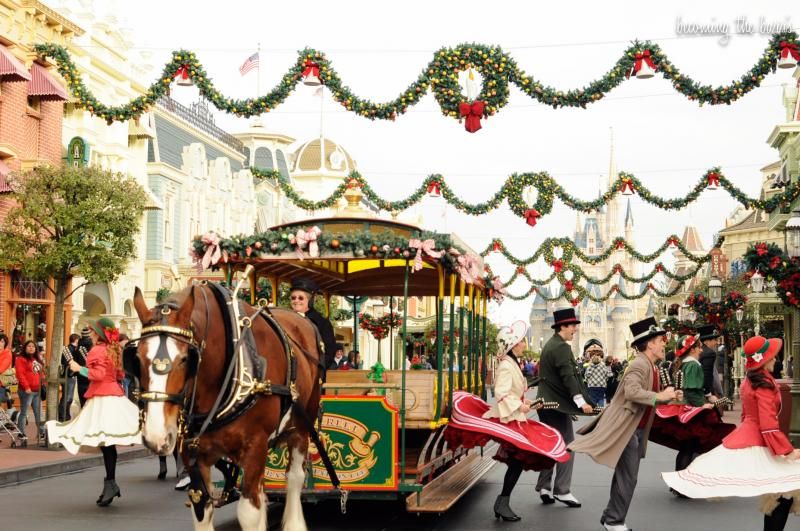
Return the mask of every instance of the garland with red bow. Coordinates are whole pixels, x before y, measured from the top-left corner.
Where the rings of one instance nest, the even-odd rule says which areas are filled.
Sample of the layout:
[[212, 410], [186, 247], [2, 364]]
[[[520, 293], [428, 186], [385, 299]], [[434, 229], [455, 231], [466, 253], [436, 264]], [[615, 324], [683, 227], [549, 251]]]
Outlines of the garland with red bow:
[[748, 269], [747, 275], [749, 279], [757, 270], [764, 278], [766, 282], [774, 281], [776, 293], [783, 303], [793, 307], [800, 308], [800, 259], [791, 257], [777, 245], [773, 243], [758, 242], [750, 246], [743, 257]]
[[391, 312], [381, 317], [377, 318], [372, 317], [369, 313], [359, 313], [359, 327], [370, 332], [375, 339], [380, 340], [388, 337], [389, 332], [392, 328], [396, 329], [402, 325], [402, 320], [397, 312]]
[[[798, 60], [796, 32], [785, 32], [773, 35], [761, 56], [752, 67], [738, 79], [717, 87], [702, 84], [685, 75], [669, 61], [667, 56], [656, 43], [648, 41], [634, 41], [602, 77], [579, 89], [564, 90], [544, 85], [522, 70], [516, 60], [499, 47], [473, 43], [440, 48], [415, 80], [392, 101], [377, 103], [358, 96], [344, 83], [323, 52], [308, 48], [299, 52], [297, 59], [271, 91], [256, 98], [233, 99], [222, 94], [214, 85], [193, 51], [181, 50], [173, 52], [172, 59], [165, 65], [160, 78], [147, 87], [144, 94], [122, 105], [113, 106], [101, 103], [84, 84], [81, 73], [65, 47], [55, 43], [39, 44], [33, 48], [40, 58], [51, 58], [76, 100], [76, 104], [110, 123], [138, 118], [171, 90], [170, 86], [179, 69], [186, 68], [189, 76], [201, 95], [221, 111], [244, 117], [256, 116], [271, 111], [283, 103], [306, 75], [315, 74], [330, 91], [332, 97], [349, 111], [368, 119], [394, 120], [420, 101], [426, 93], [432, 92], [444, 115], [456, 119], [466, 118], [466, 129], [471, 132], [481, 129], [480, 119], [492, 116], [508, 104], [511, 83], [529, 97], [554, 108], [587, 106], [602, 99], [645, 63], [670, 82], [675, 90], [699, 104], [730, 104], [760, 86], [765, 77], [775, 71], [778, 60], [788, 57]], [[457, 74], [471, 68], [479, 72], [483, 78], [481, 90], [473, 102], [466, 102]]]
[[[459, 198], [447, 183], [445, 177], [439, 174], [429, 175], [415, 191], [402, 200], [390, 201], [380, 196], [360, 173], [354, 171], [326, 198], [316, 201], [305, 199], [297, 192], [289, 180], [276, 170], [265, 170], [254, 167], [250, 170], [256, 178], [275, 180], [289, 200], [302, 209], [311, 211], [334, 207], [349, 188], [359, 187], [365, 197], [379, 208], [391, 212], [403, 211], [422, 201], [427, 193], [440, 196], [456, 209], [470, 215], [482, 215], [499, 208], [505, 199], [512, 211], [532, 227], [544, 216], [551, 212], [556, 198], [572, 209], [588, 213], [600, 209], [625, 190], [638, 194], [643, 201], [665, 210], [680, 210], [692, 203], [713, 183], [724, 189], [743, 206], [771, 212], [783, 205], [788, 205], [800, 196], [800, 181], [793, 182], [782, 191], [767, 199], [751, 198], [729, 181], [718, 166], [707, 170], [683, 198], [663, 198], [652, 193], [641, 181], [631, 174], [623, 172], [604, 194], [593, 200], [582, 200], [569, 194], [555, 179], [545, 172], [514, 174], [509, 176], [499, 190], [480, 203], [468, 203]], [[533, 205], [528, 204], [524, 198], [524, 189], [532, 187], [538, 191], [537, 198]]]
[[686, 304], [694, 310], [705, 324], [714, 325], [721, 330], [725, 329], [727, 324], [734, 316], [736, 310], [745, 306], [747, 302], [747, 297], [743, 294], [737, 291], [731, 291], [723, 297], [719, 303], [712, 303], [706, 294], [702, 292], [696, 292], [687, 297]]

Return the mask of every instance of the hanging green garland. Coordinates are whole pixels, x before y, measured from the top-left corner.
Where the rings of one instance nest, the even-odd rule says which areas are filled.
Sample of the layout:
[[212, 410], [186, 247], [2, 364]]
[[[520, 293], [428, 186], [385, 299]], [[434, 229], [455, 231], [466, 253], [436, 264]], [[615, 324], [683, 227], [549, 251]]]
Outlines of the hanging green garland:
[[[51, 43], [35, 45], [38, 56], [52, 58], [79, 104], [92, 113], [112, 123], [137, 118], [163, 96], [167, 95], [174, 78], [190, 79], [198, 87], [200, 94], [222, 111], [244, 117], [256, 116], [271, 111], [283, 103], [303, 78], [315, 77], [330, 90], [332, 97], [349, 111], [369, 119], [394, 120], [420, 101], [425, 94], [432, 92], [444, 116], [466, 121], [466, 130], [473, 133], [481, 128], [480, 120], [495, 114], [508, 103], [511, 83], [531, 98], [553, 107], [584, 107], [601, 99], [628, 78], [631, 74], [641, 77], [640, 70], [648, 70], [660, 74], [672, 84], [675, 90], [699, 104], [729, 104], [758, 87], [768, 74], [775, 71], [777, 65], [788, 67], [800, 59], [797, 49], [797, 35], [793, 31], [773, 35], [758, 61], [737, 80], [718, 87], [703, 85], [683, 74], [670, 61], [657, 44], [649, 41], [634, 41], [604, 76], [583, 88], [564, 91], [544, 85], [523, 71], [514, 59], [499, 47], [475, 43], [441, 48], [413, 82], [391, 102], [377, 103], [359, 97], [344, 83], [323, 52], [308, 48], [299, 52], [296, 61], [271, 91], [257, 98], [231, 99], [218, 91], [194, 53], [183, 49], [173, 52], [171, 61], [166, 64], [158, 81], [154, 82], [144, 94], [123, 105], [110, 106], [100, 102], [86, 86], [66, 47]], [[458, 80], [458, 73], [472, 68], [484, 76], [481, 91], [473, 102], [467, 101]]]
[[[587, 213], [597, 210], [606, 205], [619, 194], [637, 193], [646, 202], [665, 210], [680, 210], [695, 201], [704, 190], [723, 188], [737, 201], [747, 208], [754, 208], [770, 212], [783, 205], [787, 205], [800, 196], [800, 181], [794, 182], [782, 192], [764, 200], [749, 197], [726, 178], [718, 167], [707, 170], [685, 197], [671, 199], [663, 198], [652, 193], [641, 181], [631, 174], [622, 172], [608, 190], [598, 198], [588, 201], [581, 200], [569, 194], [547, 172], [512, 174], [498, 190], [484, 202], [472, 204], [462, 201], [447, 184], [444, 177], [438, 174], [429, 175], [415, 191], [403, 200], [389, 201], [379, 196], [364, 177], [356, 171], [351, 172], [328, 197], [317, 201], [311, 201], [300, 196], [288, 179], [275, 170], [265, 170], [254, 167], [250, 170], [256, 178], [275, 180], [290, 201], [302, 209], [312, 211], [333, 207], [349, 188], [360, 188], [365, 197], [382, 210], [393, 212], [403, 211], [422, 201], [426, 194], [440, 195], [456, 209], [470, 215], [482, 215], [500, 207], [505, 198], [512, 211], [532, 226], [536, 225], [538, 219], [552, 211], [554, 199], [557, 198], [572, 209]], [[524, 192], [527, 187], [535, 188], [538, 193], [534, 205], [528, 205], [523, 198]]]

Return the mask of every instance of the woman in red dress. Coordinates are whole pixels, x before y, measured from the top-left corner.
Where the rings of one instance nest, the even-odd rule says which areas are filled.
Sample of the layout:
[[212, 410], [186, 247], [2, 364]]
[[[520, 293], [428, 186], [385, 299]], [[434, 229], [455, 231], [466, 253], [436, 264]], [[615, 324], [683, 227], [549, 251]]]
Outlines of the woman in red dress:
[[522, 321], [517, 321], [510, 326], [501, 328], [497, 338], [499, 356], [495, 373], [494, 393], [496, 402], [492, 407], [475, 395], [460, 391], [454, 392], [451, 416], [444, 436], [451, 448], [483, 446], [490, 440], [497, 441], [501, 445], [494, 459], [507, 463], [507, 467], [502, 490], [494, 505], [494, 516], [508, 522], [522, 519], [512, 511], [509, 505], [510, 496], [523, 470], [540, 470], [553, 467], [556, 462], [566, 462], [569, 458], [563, 438], [557, 430], [527, 417], [528, 413], [539, 406], [526, 398], [527, 382], [519, 365], [518, 358], [524, 350], [527, 325]]
[[139, 429], [138, 408], [125, 397], [121, 383], [123, 376], [120, 366], [119, 332], [112, 321], [106, 317], [89, 323], [91, 337], [95, 346], [89, 351], [85, 367], [72, 360], [69, 365], [71, 371], [85, 375], [90, 383], [85, 395], [86, 401], [78, 416], [68, 422], [61, 423], [54, 421], [47, 421], [48, 436], [51, 443], [60, 443], [72, 454], [99, 448], [103, 456], [106, 474], [103, 490], [96, 503], [100, 506], [107, 506], [117, 497], [122, 496], [115, 479], [117, 453], [116, 446], [141, 444], [141, 435]]
[[800, 449], [794, 449], [788, 438], [779, 428], [778, 417], [782, 405], [780, 391], [771, 372], [775, 363], [775, 356], [782, 346], [782, 339], [755, 336], [744, 344], [747, 375], [740, 388], [742, 400], [742, 423], [715, 449], [699, 457], [684, 470], [662, 474], [667, 485], [691, 498], [749, 497], [761, 496], [761, 510], [765, 513], [763, 531], [783, 531], [790, 512], [800, 513]]

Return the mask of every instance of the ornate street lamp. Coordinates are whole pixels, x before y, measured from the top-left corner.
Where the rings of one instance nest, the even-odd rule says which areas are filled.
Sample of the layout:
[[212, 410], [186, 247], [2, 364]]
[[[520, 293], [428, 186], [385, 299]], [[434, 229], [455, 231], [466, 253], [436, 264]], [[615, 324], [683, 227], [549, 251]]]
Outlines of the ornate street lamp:
[[710, 280], [708, 287], [709, 297], [711, 303], [715, 304], [719, 304], [722, 299], [722, 282], [717, 278], [715, 277]]
[[743, 308], [739, 307], [735, 312], [735, 318], [740, 325], [742, 321], [744, 316], [744, 312]]
[[764, 289], [764, 276], [760, 274], [760, 273], [757, 269], [751, 277], [750, 286], [753, 293], [762, 293]]
[[789, 256], [795, 258], [800, 257], [800, 211], [794, 211], [791, 218], [787, 222], [785, 227], [786, 235], [786, 245]]
[[694, 309], [690, 309], [687, 313], [687, 320], [691, 322], [690, 323], [694, 324], [698, 316], [696, 311]]

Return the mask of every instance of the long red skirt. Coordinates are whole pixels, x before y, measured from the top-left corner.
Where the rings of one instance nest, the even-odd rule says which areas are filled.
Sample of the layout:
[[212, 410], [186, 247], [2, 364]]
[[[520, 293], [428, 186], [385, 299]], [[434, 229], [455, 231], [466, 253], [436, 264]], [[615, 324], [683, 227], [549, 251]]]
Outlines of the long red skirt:
[[735, 429], [735, 425], [722, 422], [720, 414], [716, 408], [709, 409], [678, 404], [669, 404], [657, 406], [649, 437], [650, 441], [678, 451], [693, 447], [700, 453], [705, 453], [722, 443], [723, 439]]
[[488, 404], [476, 396], [462, 391], [456, 391], [453, 396], [453, 404], [452, 413], [444, 435], [449, 446], [455, 448], [462, 446], [468, 448], [483, 446], [490, 440], [498, 442], [501, 446], [494, 458], [505, 463], [513, 459], [520, 462], [525, 470], [540, 470], [552, 468], [556, 462], [566, 462], [570, 456], [560, 433], [551, 427], [531, 419], [524, 422], [513, 421], [508, 423], [502, 423], [496, 418], [483, 419], [483, 414], [491, 408]]

